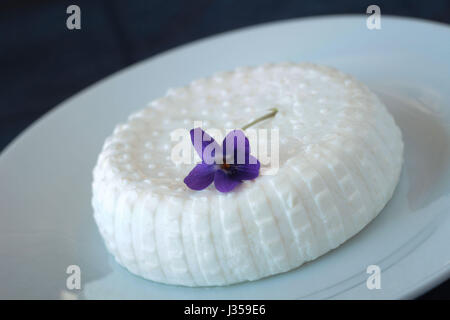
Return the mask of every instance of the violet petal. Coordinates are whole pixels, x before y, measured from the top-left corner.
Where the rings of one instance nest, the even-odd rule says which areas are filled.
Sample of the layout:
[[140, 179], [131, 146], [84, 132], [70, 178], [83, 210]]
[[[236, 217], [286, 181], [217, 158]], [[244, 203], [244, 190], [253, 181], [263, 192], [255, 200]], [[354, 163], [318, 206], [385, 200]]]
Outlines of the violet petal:
[[248, 163], [248, 160], [250, 152], [250, 146], [248, 138], [245, 135], [243, 131], [239, 130], [234, 130], [229, 132], [223, 141], [222, 147], [222, 151], [225, 156], [226, 154], [227, 163], [232, 164], [243, 164]]
[[209, 186], [214, 180], [216, 170], [214, 165], [210, 165], [203, 163], [199, 163], [193, 168], [189, 174], [185, 177], [184, 182], [190, 189], [197, 190], [202, 190]]
[[251, 180], [256, 178], [259, 174], [260, 166], [260, 162], [254, 157], [250, 155], [249, 158], [249, 163], [245, 164], [243, 164], [233, 165], [233, 171], [232, 175], [234, 179], [241, 180]]
[[232, 175], [230, 175], [221, 170], [217, 170], [215, 173], [214, 179], [214, 183], [217, 190], [221, 192], [227, 192], [231, 191], [238, 185], [243, 181], [241, 181], [234, 179], [233, 179]]
[[[215, 150], [220, 150], [220, 147], [215, 140], [200, 128], [195, 128], [190, 131], [191, 140], [195, 150], [200, 157], [202, 161], [207, 164], [213, 164], [215, 160]], [[212, 145], [208, 147], [211, 143]], [[205, 148], [207, 149], [205, 153]]]

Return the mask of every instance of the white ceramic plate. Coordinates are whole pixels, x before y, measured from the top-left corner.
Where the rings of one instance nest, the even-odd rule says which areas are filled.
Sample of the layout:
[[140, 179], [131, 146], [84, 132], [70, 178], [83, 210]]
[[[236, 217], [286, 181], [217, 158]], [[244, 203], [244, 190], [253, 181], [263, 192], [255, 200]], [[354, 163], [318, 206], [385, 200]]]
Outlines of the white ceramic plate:
[[[446, 25], [404, 18], [382, 17], [381, 30], [367, 30], [365, 16], [329, 16], [267, 24], [224, 34], [193, 43], [157, 56], [130, 67], [96, 84], [63, 103], [38, 121], [16, 139], [0, 156], [0, 298], [53, 298], [220, 299], [377, 298], [413, 298], [448, 278], [450, 273], [450, 221], [449, 217], [450, 195], [450, 28]], [[316, 62], [330, 65], [352, 74], [370, 86], [385, 102], [402, 130], [405, 143], [405, 162], [400, 182], [393, 198], [379, 216], [360, 233], [332, 252], [293, 271], [258, 281], [225, 287], [201, 288], [188, 288], [158, 284], [134, 276], [116, 264], [105, 248], [95, 225], [90, 204], [92, 169], [105, 138], [111, 133], [115, 124], [125, 120], [128, 114], [145, 106], [148, 101], [164, 94], [167, 88], [186, 84], [192, 79], [240, 66], [287, 60]], [[81, 269], [82, 290], [69, 291], [66, 286], [66, 267], [77, 264]], [[366, 267], [373, 264], [381, 267], [381, 290], [368, 290]]]

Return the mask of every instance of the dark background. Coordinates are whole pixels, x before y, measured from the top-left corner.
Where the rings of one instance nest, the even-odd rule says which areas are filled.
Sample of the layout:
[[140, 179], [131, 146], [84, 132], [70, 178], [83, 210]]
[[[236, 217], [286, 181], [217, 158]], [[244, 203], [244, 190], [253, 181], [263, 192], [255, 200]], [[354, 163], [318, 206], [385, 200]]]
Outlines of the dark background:
[[[40, 1], [2, 1], [0, 3], [0, 151], [31, 123], [59, 103], [98, 80], [129, 65], [163, 51], [200, 38], [246, 26], [277, 20], [318, 15], [353, 13], [364, 14], [368, 5], [375, 4], [381, 8], [381, 13], [422, 18], [450, 24], [450, 0], [417, 1], [409, 0], [388, 1], [320, 0], [313, 1], [299, 0], [278, 1], [260, 0], [256, 1], [234, 0], [223, 1], [215, 0], [97, 0], [71, 1], [54, 0]], [[81, 7], [81, 30], [70, 31], [66, 27], [66, 7], [72, 3]], [[450, 299], [450, 280], [421, 297], [421, 299]]]

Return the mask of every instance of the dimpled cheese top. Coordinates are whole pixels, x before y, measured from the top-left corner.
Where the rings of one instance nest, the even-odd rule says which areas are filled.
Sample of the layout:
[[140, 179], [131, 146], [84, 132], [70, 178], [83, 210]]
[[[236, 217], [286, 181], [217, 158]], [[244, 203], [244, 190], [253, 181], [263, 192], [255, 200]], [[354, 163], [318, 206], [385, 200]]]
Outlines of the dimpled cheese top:
[[[403, 147], [400, 130], [380, 100], [365, 86], [350, 76], [332, 68], [310, 64], [279, 63], [219, 73], [209, 78], [194, 81], [186, 87], [169, 90], [165, 96], [150, 103], [148, 107], [131, 115], [126, 123], [118, 125], [105, 143], [94, 170], [93, 197], [94, 217], [108, 249], [119, 263], [133, 273], [158, 282], [191, 286], [225, 285], [260, 278], [290, 270], [335, 248], [358, 232], [378, 214], [392, 196], [401, 171]], [[231, 193], [219, 193], [213, 185], [202, 191], [189, 190], [182, 180], [196, 164], [174, 164], [171, 159], [171, 150], [176, 142], [171, 140], [171, 132], [179, 128], [192, 129], [195, 121], [201, 120], [206, 131], [210, 128], [226, 129], [239, 128], [274, 107], [279, 110], [275, 117], [259, 123], [254, 128], [279, 129], [279, 168], [275, 175], [261, 175], [253, 181], [246, 181]]]

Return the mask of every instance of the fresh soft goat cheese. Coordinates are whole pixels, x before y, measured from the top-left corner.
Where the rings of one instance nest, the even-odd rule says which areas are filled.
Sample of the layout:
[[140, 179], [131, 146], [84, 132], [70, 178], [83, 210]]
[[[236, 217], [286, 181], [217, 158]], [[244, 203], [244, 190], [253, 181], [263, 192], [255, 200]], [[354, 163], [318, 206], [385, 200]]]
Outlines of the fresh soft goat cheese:
[[[185, 87], [169, 90], [166, 96], [151, 102], [148, 107], [131, 115], [126, 123], [118, 126], [106, 141], [94, 170], [93, 197], [94, 217], [108, 249], [119, 263], [133, 273], [154, 281], [191, 286], [226, 285], [260, 278], [290, 270], [335, 248], [357, 233], [380, 212], [392, 195], [401, 172], [403, 145], [400, 130], [380, 100], [365, 86], [350, 76], [332, 68], [310, 64], [282, 63], [250, 68], [242, 68], [195, 81]], [[252, 181], [247, 181], [235, 191], [223, 195], [212, 187], [200, 191], [189, 190], [182, 181], [195, 164], [174, 164], [171, 160], [171, 132], [179, 128], [192, 129], [194, 120], [201, 120], [206, 128], [239, 128], [252, 119], [260, 116], [273, 106], [279, 110], [276, 116], [258, 124], [258, 128], [279, 129], [279, 168], [275, 175], [263, 175]]]

